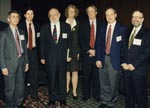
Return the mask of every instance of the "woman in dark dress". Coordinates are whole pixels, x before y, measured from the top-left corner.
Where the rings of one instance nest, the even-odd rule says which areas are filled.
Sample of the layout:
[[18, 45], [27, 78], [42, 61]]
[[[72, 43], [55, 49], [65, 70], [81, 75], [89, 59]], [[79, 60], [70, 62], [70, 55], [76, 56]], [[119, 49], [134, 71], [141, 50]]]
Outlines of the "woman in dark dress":
[[66, 84], [67, 93], [68, 95], [70, 88], [69, 89], [70, 85], [69, 87], [70, 84], [70, 80], [72, 83], [72, 87], [73, 99], [76, 100], [77, 100], [78, 96], [77, 97], [77, 92], [78, 78], [79, 62], [79, 52], [78, 37], [77, 39], [78, 35], [78, 27], [79, 23], [77, 22], [75, 18], [77, 17], [79, 12], [76, 6], [74, 5], [69, 5], [66, 9], [65, 11], [65, 15], [67, 19], [66, 18], [66, 23], [67, 23], [71, 26], [72, 38], [72, 48], [71, 50], [72, 54], [72, 58], [71, 62], [68, 63], [67, 79], [67, 86]]

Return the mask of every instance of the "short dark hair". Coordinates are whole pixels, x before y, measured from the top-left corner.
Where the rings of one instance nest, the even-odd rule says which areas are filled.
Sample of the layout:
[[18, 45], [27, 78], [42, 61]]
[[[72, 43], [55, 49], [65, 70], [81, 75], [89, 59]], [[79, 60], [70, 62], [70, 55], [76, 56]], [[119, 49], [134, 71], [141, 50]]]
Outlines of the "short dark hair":
[[18, 11], [16, 10], [12, 10], [8, 12], [8, 15], [12, 14], [10, 13], [15, 13], [20, 15]]
[[86, 8], [86, 12], [88, 12], [88, 8], [90, 7], [94, 9], [95, 9], [96, 12], [98, 12], [98, 10], [96, 6], [94, 5], [90, 5]]
[[136, 12], [140, 12], [142, 15], [144, 19], [144, 14], [142, 10], [138, 9], [136, 10], [132, 13]]
[[31, 7], [29, 6], [24, 9], [24, 15], [28, 10], [32, 10], [34, 13], [34, 9]]
[[20, 17], [20, 13], [16, 10], [12, 10], [8, 12], [8, 16], [9, 16], [13, 13], [15, 13], [19, 15], [19, 19]]

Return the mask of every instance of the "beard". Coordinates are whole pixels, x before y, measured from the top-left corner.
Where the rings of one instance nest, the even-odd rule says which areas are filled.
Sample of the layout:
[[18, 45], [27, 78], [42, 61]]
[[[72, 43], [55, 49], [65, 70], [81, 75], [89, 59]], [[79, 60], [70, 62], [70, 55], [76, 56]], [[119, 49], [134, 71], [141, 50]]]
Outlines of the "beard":
[[134, 27], [138, 27], [142, 24], [138, 21], [132, 21], [132, 24]]

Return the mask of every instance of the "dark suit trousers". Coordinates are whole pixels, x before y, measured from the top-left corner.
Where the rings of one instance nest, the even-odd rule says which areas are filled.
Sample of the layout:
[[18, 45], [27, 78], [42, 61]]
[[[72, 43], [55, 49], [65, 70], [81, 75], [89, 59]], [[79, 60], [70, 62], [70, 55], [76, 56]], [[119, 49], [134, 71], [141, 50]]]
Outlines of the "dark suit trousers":
[[59, 101], [64, 104], [66, 103], [66, 77], [67, 65], [64, 63], [60, 63], [62, 64], [52, 65], [53, 64], [48, 65], [47, 70], [48, 68], [48, 87], [49, 99], [50, 103], [52, 103], [58, 101]]
[[7, 74], [9, 75], [4, 77], [5, 81], [5, 87], [6, 103], [6, 108], [11, 108], [21, 105], [24, 97], [24, 81], [25, 73], [24, 68], [25, 70], [24, 60], [22, 56], [18, 61], [18, 65], [16, 70], [15, 72], [11, 72], [11, 70], [7, 70], [11, 73]]
[[4, 101], [5, 100], [4, 89], [4, 77], [1, 71], [0, 72], [0, 99]]
[[146, 82], [147, 76], [145, 75], [146, 76], [135, 75], [134, 72], [136, 73], [136, 71], [130, 72], [132, 71], [125, 71], [125, 78], [126, 88], [125, 86], [126, 90], [126, 96], [125, 101], [126, 103], [125, 108], [135, 108], [135, 104], [137, 104], [137, 108], [146, 108], [147, 101], [146, 88]]
[[[26, 73], [26, 80], [25, 78], [26, 82], [25, 80], [26, 84], [26, 92], [30, 92], [28, 93], [30, 94], [32, 98], [36, 98], [38, 95], [38, 62], [39, 64], [38, 59], [37, 50], [38, 49], [34, 48], [31, 50], [28, 49], [27, 52], [28, 52], [29, 66], [29, 72]], [[27, 84], [30, 84], [30, 86], [27, 86]]]
[[91, 90], [92, 92], [92, 97], [96, 99], [99, 99], [100, 97], [100, 86], [99, 82], [100, 84], [99, 77], [99, 73], [97, 67], [96, 69], [96, 64], [94, 59], [93, 58], [89, 58], [88, 62], [87, 60], [86, 60], [82, 62], [83, 80], [82, 78], [83, 82], [82, 80], [83, 84], [83, 86], [82, 90], [83, 98], [89, 99], [91, 96]]

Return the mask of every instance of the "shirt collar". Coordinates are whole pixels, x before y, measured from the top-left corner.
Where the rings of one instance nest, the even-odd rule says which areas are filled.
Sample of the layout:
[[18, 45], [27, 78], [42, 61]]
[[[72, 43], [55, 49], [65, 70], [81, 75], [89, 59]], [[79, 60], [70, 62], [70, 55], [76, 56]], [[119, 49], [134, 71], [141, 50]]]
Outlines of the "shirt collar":
[[133, 27], [133, 31], [135, 28], [137, 32], [141, 29], [142, 25], [141, 25], [137, 27]]
[[111, 27], [114, 27], [117, 22], [115, 21], [112, 23], [108, 23], [108, 28], [111, 24]]
[[51, 26], [57, 25], [56, 26], [60, 24], [60, 21], [59, 21], [55, 23], [51, 22]]
[[96, 19], [93, 20], [89, 19], [91, 25], [93, 21], [94, 25], [96, 23]]
[[[77, 23], [75, 19], [73, 19], [73, 22], [71, 26], [72, 28], [77, 25]], [[69, 20], [67, 19], [66, 18], [66, 23], [69, 24]]]
[[26, 24], [29, 25], [30, 23], [33, 24], [33, 22], [31, 21], [26, 20]]

